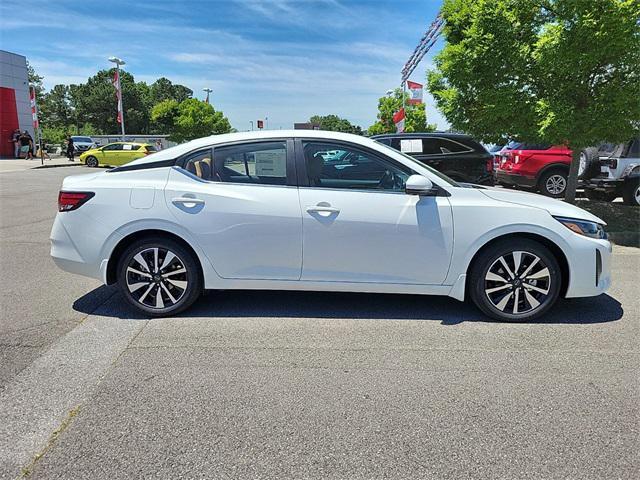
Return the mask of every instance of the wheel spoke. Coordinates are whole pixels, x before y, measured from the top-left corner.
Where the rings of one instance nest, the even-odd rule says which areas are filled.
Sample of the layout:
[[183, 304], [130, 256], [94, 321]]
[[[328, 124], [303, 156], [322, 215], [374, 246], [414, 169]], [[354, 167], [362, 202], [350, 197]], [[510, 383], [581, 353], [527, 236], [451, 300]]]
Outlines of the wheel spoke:
[[547, 295], [549, 291], [548, 289], [546, 290], [536, 286], [528, 284], [524, 283], [526, 284], [523, 284], [524, 287], [529, 290], [533, 290], [542, 294]]
[[175, 257], [176, 259], [176, 255], [169, 251], [165, 257], [159, 269], [161, 271], [166, 267], [172, 262]]
[[486, 276], [484, 280], [490, 281], [494, 281], [504, 283], [508, 283], [508, 280], [507, 280], [502, 277], [501, 276], [489, 271]]
[[154, 270], [153, 270], [156, 274], [158, 271], [158, 248], [155, 248], [153, 249], [154, 253]]
[[514, 275], [517, 276], [520, 266], [523, 252], [519, 251], [515, 251], [512, 255], [513, 255], [514, 263]]
[[517, 288], [514, 293], [515, 295], [513, 309], [513, 313], [516, 314], [518, 313], [518, 309], [519, 297], [520, 288]]
[[500, 257], [499, 261], [501, 262], [504, 268], [508, 274], [510, 279], [514, 279], [514, 275], [509, 267], [506, 262], [504, 258], [505, 257]]
[[177, 270], [172, 271], [162, 275], [163, 278], [167, 278], [167, 277], [186, 272], [186, 270], [184, 267]]
[[550, 275], [549, 269], [546, 267], [533, 274], [526, 277], [525, 277], [527, 280], [532, 279], [539, 279], [549, 277]]
[[535, 257], [535, 258], [532, 262], [523, 273], [521, 276], [521, 278], [525, 278], [532, 269], [539, 261], [540, 260], [539, 257]]
[[140, 252], [134, 256], [134, 260], [136, 260], [138, 264], [140, 264], [143, 269], [147, 272], [151, 272], [149, 266], [146, 261], [142, 256]]
[[151, 285], [149, 287], [138, 300], [141, 304], [142, 302], [143, 304], [144, 300], [151, 291], [155, 284], [153, 283], [151, 283]]
[[186, 281], [176, 280], [169, 278], [164, 279], [176, 287], [183, 289], [182, 290], [186, 289], [188, 282]]
[[503, 297], [497, 305], [496, 303], [496, 307], [503, 312], [508, 302], [511, 298], [513, 296], [513, 292], [511, 292]]
[[177, 301], [173, 296], [167, 287], [165, 286], [164, 282], [160, 284], [162, 288], [165, 292], [173, 304], [175, 304]]
[[533, 309], [537, 308], [540, 304], [540, 302], [533, 297], [525, 288], [524, 291], [523, 289], [524, 293], [526, 299], [530, 305], [532, 309]]
[[131, 293], [132, 293], [138, 290], [143, 287], [147, 286], [152, 282], [136, 282], [138, 283], [130, 284], [129, 283], [128, 288]]
[[130, 272], [144, 277], [152, 278], [152, 275], [148, 273], [144, 272], [143, 272], [132, 267], [128, 267], [126, 272]]
[[509, 288], [511, 288], [511, 284], [507, 284], [500, 286], [489, 289], [486, 290], [486, 293], [489, 294], [493, 293]]
[[157, 286], [156, 301], [156, 308], [164, 308], [164, 302], [162, 298], [162, 290], [160, 285]]

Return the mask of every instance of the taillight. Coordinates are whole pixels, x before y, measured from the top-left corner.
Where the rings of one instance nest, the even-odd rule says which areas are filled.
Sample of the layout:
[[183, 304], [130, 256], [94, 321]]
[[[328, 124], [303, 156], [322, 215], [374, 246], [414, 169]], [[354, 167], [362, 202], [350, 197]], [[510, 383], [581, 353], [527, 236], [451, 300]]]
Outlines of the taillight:
[[65, 212], [75, 210], [77, 209], [85, 203], [96, 194], [92, 192], [70, 192], [60, 191], [58, 198], [58, 212]]

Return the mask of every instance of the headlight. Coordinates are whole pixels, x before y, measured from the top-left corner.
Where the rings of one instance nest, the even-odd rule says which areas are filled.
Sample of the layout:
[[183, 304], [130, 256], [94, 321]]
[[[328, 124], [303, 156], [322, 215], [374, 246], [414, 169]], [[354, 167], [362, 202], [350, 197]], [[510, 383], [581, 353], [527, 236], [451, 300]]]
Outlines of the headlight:
[[553, 217], [565, 226], [577, 234], [597, 239], [606, 239], [607, 235], [602, 224], [588, 221], [563, 217]]

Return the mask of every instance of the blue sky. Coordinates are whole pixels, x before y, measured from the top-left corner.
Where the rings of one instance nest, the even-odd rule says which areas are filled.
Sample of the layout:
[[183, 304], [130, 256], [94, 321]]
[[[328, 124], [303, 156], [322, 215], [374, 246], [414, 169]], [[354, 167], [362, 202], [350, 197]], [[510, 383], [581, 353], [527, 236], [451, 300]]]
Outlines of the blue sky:
[[[80, 83], [100, 69], [110, 67], [106, 58], [114, 54], [127, 62], [126, 68], [137, 79], [151, 83], [161, 75], [192, 88], [196, 97], [203, 98], [203, 87], [213, 88], [212, 103], [226, 114], [237, 130], [248, 130], [250, 120], [269, 116], [269, 128], [291, 128], [294, 121], [305, 121], [313, 114], [337, 114], [366, 128], [375, 121], [378, 97], [400, 84], [400, 70], [440, 7], [441, 0], [243, 0], [138, 1], [38, 0], [2, 0], [0, 6], [1, 48], [25, 55], [44, 79], [47, 89], [58, 83]], [[413, 73], [412, 80], [423, 83], [433, 55], [441, 46], [441, 39]], [[431, 99], [427, 99], [427, 119], [445, 129], [447, 123], [436, 110]]]

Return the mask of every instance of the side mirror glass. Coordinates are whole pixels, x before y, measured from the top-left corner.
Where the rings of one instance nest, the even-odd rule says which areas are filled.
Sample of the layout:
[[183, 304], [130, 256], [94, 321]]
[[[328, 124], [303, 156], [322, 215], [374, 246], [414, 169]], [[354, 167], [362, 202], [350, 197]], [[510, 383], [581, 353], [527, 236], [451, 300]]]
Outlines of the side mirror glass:
[[431, 180], [421, 175], [414, 174], [410, 176], [407, 180], [405, 186], [405, 192], [410, 195], [433, 196], [435, 192], [433, 184]]

